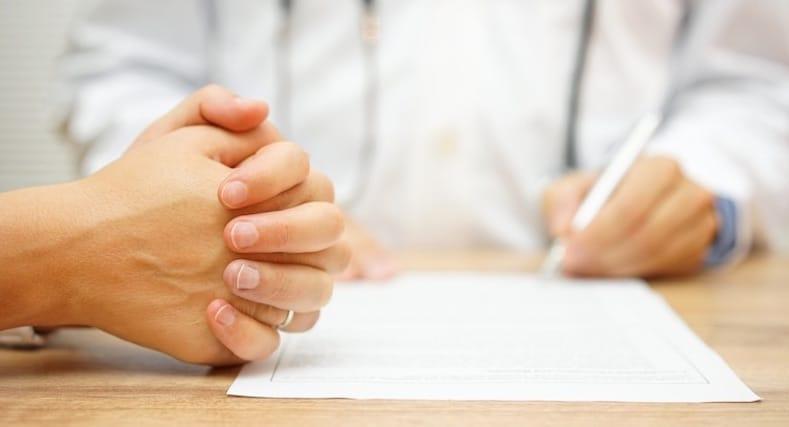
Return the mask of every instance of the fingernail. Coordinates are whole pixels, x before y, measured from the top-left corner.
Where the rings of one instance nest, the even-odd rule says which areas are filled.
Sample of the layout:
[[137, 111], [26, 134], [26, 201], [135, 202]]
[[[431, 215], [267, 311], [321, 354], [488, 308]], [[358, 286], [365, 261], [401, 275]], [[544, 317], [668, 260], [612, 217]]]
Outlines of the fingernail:
[[241, 97], [237, 97], [233, 99], [239, 106], [244, 107], [254, 105], [257, 101], [250, 99]]
[[224, 185], [221, 195], [223, 201], [227, 206], [234, 207], [240, 206], [247, 200], [248, 194], [248, 190], [247, 185], [239, 181], [232, 181]]
[[247, 290], [256, 288], [259, 283], [260, 277], [259, 273], [256, 268], [249, 266], [245, 264], [242, 264], [237, 274], [236, 279], [236, 285], [237, 289]]
[[215, 316], [215, 320], [222, 325], [226, 327], [230, 326], [234, 323], [236, 318], [236, 314], [234, 308], [230, 304], [226, 304], [218, 310]]
[[396, 269], [394, 263], [389, 260], [387, 258], [374, 260], [367, 266], [366, 271], [367, 277], [374, 280], [378, 280], [390, 278], [395, 273]]
[[258, 241], [259, 235], [256, 227], [252, 224], [248, 222], [239, 221], [232, 226], [231, 233], [231, 239], [234, 246], [238, 249], [242, 249], [247, 248], [253, 245]]

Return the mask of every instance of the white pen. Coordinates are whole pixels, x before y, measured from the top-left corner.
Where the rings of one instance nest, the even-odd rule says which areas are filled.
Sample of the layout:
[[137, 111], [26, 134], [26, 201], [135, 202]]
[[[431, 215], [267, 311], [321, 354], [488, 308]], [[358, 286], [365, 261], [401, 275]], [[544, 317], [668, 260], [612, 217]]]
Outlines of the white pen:
[[[645, 115], [638, 121], [619, 150], [590, 190], [572, 219], [571, 228], [575, 231], [580, 231], [586, 228], [592, 221], [611, 196], [650, 140], [660, 125], [663, 115], [659, 112], [654, 112]], [[561, 269], [565, 251], [565, 245], [557, 238], [553, 243], [541, 268], [542, 273], [546, 275], [555, 275], [561, 273]]]

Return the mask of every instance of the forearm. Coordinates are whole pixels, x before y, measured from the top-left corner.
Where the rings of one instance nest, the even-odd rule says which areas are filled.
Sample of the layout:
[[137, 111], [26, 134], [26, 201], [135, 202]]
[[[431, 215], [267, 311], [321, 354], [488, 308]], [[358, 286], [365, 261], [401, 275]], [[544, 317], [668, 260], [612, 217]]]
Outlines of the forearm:
[[[80, 217], [80, 186], [75, 183], [27, 189], [0, 194], [0, 296], [0, 330], [23, 325], [50, 326], [78, 323], [73, 306], [75, 299], [73, 293], [80, 274], [80, 255], [73, 252], [73, 243], [81, 239], [88, 230], [85, 219]], [[82, 205], [82, 212], [88, 211], [87, 205]]]

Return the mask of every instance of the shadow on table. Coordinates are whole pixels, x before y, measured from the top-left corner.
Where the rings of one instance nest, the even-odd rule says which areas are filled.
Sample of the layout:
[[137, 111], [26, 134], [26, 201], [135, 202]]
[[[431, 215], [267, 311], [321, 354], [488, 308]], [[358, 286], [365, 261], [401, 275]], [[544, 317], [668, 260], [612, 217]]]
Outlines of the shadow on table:
[[231, 380], [237, 373], [240, 367], [232, 367], [216, 369], [185, 363], [163, 354], [119, 339], [101, 331], [90, 329], [68, 329], [58, 330], [52, 334], [44, 348], [25, 350], [0, 349], [0, 379], [6, 379], [36, 376], [116, 376], [120, 371], [128, 379], [136, 378], [169, 376], [174, 377], [198, 377], [225, 378]]

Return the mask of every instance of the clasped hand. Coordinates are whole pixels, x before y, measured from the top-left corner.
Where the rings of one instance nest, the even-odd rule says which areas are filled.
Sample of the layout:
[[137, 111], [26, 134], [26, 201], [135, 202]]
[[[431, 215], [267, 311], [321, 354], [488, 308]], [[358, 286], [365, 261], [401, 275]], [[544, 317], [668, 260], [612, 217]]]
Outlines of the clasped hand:
[[275, 128], [266, 120], [268, 110], [264, 103], [240, 99], [214, 85], [199, 91], [145, 131], [122, 158], [80, 182], [82, 198], [89, 204], [87, 231], [75, 243], [74, 253], [80, 253], [83, 274], [73, 292], [73, 322], [99, 327], [115, 335], [190, 362], [220, 365], [265, 358], [277, 348], [279, 341], [278, 327], [291, 309], [296, 313], [286, 331], [305, 331], [316, 323], [320, 310], [331, 298], [334, 274], [346, 268], [350, 250], [339, 240], [344, 228], [342, 212], [333, 204], [333, 185], [324, 175], [311, 168], [307, 154], [294, 143], [283, 141]]

